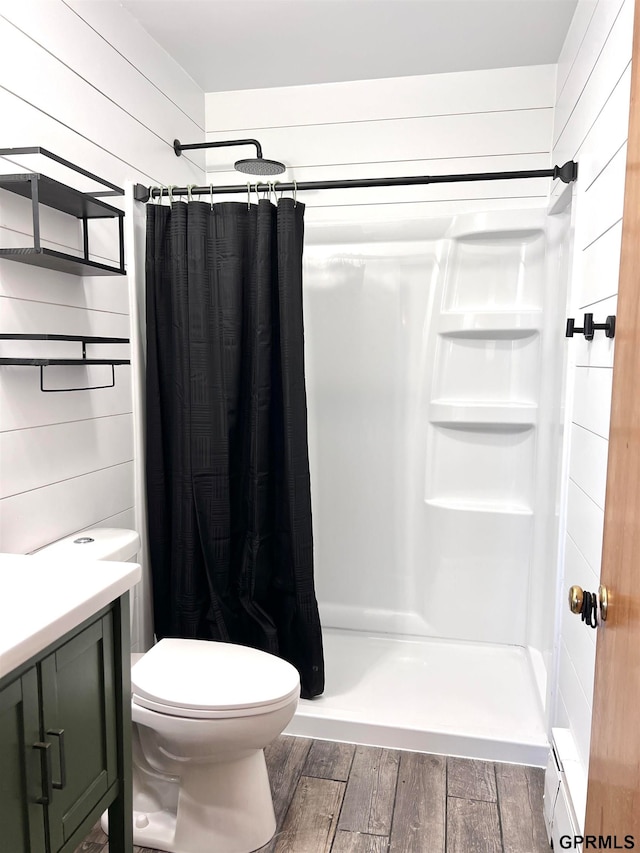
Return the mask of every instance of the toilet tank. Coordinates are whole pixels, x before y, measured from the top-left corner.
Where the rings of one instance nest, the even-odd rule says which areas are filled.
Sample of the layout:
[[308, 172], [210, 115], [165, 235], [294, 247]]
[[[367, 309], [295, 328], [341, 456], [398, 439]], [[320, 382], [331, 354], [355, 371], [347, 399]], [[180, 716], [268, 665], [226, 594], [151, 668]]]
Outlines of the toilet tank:
[[[66, 537], [42, 548], [31, 555], [33, 559], [41, 558], [75, 562], [82, 561], [90, 562], [99, 561], [138, 562], [138, 554], [141, 544], [140, 536], [136, 531], [128, 529], [110, 528], [92, 528]], [[132, 648], [137, 650], [140, 619], [139, 613], [140, 605], [138, 585], [130, 590], [130, 624]]]
[[69, 560], [75, 562], [79, 560], [88, 561], [100, 560], [126, 562], [134, 560], [140, 548], [140, 537], [136, 531], [127, 529], [109, 528], [93, 528], [72, 535], [44, 547], [33, 554], [34, 559], [42, 557]]

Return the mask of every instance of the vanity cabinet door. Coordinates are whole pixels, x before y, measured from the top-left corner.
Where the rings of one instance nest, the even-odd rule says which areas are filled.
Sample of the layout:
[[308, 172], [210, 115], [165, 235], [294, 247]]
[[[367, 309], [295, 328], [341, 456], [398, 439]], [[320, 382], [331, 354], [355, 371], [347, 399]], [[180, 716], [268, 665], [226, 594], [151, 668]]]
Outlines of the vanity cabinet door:
[[41, 744], [38, 705], [38, 686], [36, 667], [0, 690], [0, 850], [16, 853], [42, 853], [45, 849], [44, 816], [42, 800], [46, 793], [46, 764], [41, 764], [47, 760], [45, 745]]
[[52, 760], [53, 795], [47, 810], [51, 852], [58, 851], [117, 780], [117, 761], [113, 616], [108, 613], [64, 644], [41, 662], [42, 714], [45, 740], [51, 744]]

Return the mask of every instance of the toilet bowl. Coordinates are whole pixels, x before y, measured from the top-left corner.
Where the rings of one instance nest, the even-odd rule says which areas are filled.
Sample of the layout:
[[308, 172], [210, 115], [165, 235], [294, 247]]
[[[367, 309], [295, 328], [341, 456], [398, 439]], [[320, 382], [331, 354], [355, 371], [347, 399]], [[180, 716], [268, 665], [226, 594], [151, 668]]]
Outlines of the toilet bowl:
[[276, 823], [263, 749], [282, 732], [295, 713], [300, 691], [299, 674], [292, 665], [274, 656], [245, 646], [197, 640], [163, 639], [132, 667], [133, 776], [134, 844], [177, 853], [250, 853], [268, 842], [275, 831]]

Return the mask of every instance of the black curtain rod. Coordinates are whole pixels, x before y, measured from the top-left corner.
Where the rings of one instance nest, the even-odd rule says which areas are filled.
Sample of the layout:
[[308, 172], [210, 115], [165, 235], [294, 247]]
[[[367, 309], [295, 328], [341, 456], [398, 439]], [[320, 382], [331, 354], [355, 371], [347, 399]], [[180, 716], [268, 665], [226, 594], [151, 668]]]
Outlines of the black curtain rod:
[[[333, 181], [275, 182], [249, 181], [252, 188], [258, 186], [262, 189], [268, 189], [271, 184], [281, 191], [298, 191], [420, 185], [480, 181], [505, 180], [533, 178], [549, 178], [558, 179], [567, 184], [577, 179], [577, 162], [569, 161], [562, 166], [555, 166], [549, 169], [426, 176], [412, 176], [391, 178], [339, 180]], [[156, 187], [147, 187], [141, 184], [136, 184], [134, 194], [136, 200], [145, 202], [152, 198], [167, 196], [232, 194], [247, 193], [248, 189], [247, 184], [226, 186]]]

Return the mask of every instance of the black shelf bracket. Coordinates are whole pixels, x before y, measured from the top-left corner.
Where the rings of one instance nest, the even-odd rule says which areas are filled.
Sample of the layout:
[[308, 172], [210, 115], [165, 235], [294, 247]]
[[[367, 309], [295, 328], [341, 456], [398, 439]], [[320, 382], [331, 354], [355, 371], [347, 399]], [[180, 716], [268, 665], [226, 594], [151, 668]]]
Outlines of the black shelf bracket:
[[596, 330], [604, 330], [606, 337], [611, 339], [615, 337], [616, 315], [609, 315], [604, 323], [593, 323], [593, 313], [585, 313], [584, 318], [583, 327], [579, 327], [575, 326], [575, 318], [568, 318], [566, 326], [566, 337], [572, 337], [576, 334], [584, 334], [585, 339], [589, 341], [593, 340]]
[[[131, 363], [130, 359], [106, 358], [87, 358], [86, 345], [106, 344], [110, 345], [119, 344], [129, 344], [131, 339], [125, 338], [47, 334], [0, 334], [0, 340], [29, 341], [77, 342], [82, 344], [82, 358], [0, 358], [0, 365], [25, 366], [37, 366], [40, 370], [40, 391], [48, 393], [75, 391], [96, 390], [115, 387], [115, 365], [127, 365]], [[86, 386], [61, 388], [47, 388], [44, 384], [44, 368], [51, 366], [79, 366], [106, 365], [111, 366], [111, 383], [103, 385]]]
[[[122, 275], [126, 273], [124, 261], [124, 212], [102, 200], [102, 196], [124, 195], [124, 190], [92, 173], [40, 147], [0, 148], [0, 157], [10, 158], [21, 155], [42, 155], [108, 188], [108, 190], [89, 193], [84, 193], [39, 173], [24, 173], [0, 175], [0, 188], [30, 199], [32, 208], [33, 234], [33, 247], [13, 249], [0, 249], [0, 259], [7, 259], [78, 275]], [[40, 222], [40, 205], [44, 205], [75, 217], [81, 221], [83, 234], [83, 253], [81, 257], [43, 247], [41, 243]], [[89, 220], [100, 218], [118, 218], [119, 266], [94, 261], [89, 258]]]

